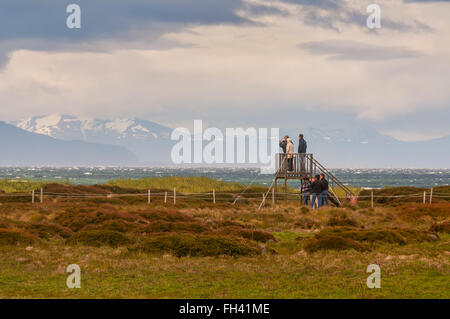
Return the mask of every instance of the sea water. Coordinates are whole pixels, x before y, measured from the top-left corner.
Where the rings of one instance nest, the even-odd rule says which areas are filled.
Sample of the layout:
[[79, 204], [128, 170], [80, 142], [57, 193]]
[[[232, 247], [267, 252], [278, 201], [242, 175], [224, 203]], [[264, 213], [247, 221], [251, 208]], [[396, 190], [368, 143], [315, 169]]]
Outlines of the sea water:
[[[204, 176], [223, 181], [236, 182], [247, 185], [253, 181], [253, 184], [270, 185], [273, 175], [261, 175], [259, 168], [220, 168], [202, 167], [180, 168], [156, 167], [43, 167], [0, 167], [0, 178], [56, 181], [67, 181], [73, 184], [89, 185], [103, 183], [113, 179], [135, 179], [149, 177], [182, 176]], [[345, 184], [356, 187], [379, 188], [386, 186], [406, 186], [431, 187], [450, 184], [450, 169], [331, 169], [332, 173]], [[293, 187], [299, 182], [290, 182]]]

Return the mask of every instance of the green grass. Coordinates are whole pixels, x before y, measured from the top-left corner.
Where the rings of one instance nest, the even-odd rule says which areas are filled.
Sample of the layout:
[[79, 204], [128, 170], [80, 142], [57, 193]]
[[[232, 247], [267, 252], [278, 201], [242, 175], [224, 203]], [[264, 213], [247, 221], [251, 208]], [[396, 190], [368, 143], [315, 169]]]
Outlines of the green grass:
[[[373, 210], [357, 205], [347, 208], [326, 207], [316, 210], [301, 208], [298, 202], [279, 201], [277, 205], [258, 210], [259, 203], [215, 204], [211, 202], [184, 202], [182, 198], [176, 205], [153, 200], [149, 206], [145, 199], [129, 202], [128, 198], [122, 199], [109, 198], [103, 203], [91, 198], [86, 200], [49, 198], [42, 204], [4, 202], [0, 203], [0, 228], [7, 228], [6, 232], [15, 231], [32, 232], [36, 227], [40, 230], [46, 225], [70, 226], [75, 234], [86, 224], [100, 227], [91, 229], [106, 229], [108, 222], [123, 223], [122, 233], [137, 243], [119, 242], [115, 245], [89, 246], [82, 242], [74, 245], [61, 236], [41, 236], [40, 240], [33, 243], [5, 244], [0, 247], [0, 298], [450, 298], [450, 235], [440, 231], [438, 240], [421, 242], [407, 239], [405, 244], [380, 240], [370, 243], [370, 250], [358, 252], [352, 249], [338, 251], [328, 248], [309, 253], [305, 248], [310, 240], [320, 234], [332, 219], [356, 220], [355, 230], [370, 230], [392, 228], [412, 229], [426, 231], [434, 225], [448, 221], [450, 216], [450, 203], [445, 202], [425, 205], [413, 203], [392, 206], [377, 204]], [[144, 217], [151, 221], [162, 219], [174, 226], [165, 230], [172, 235], [186, 228], [186, 223], [204, 226], [199, 231], [211, 231], [217, 227], [242, 227], [249, 231], [263, 230], [275, 236], [276, 240], [251, 243], [262, 250], [260, 255], [243, 255], [195, 257], [189, 256], [178, 258], [171, 251], [134, 249], [146, 235], [158, 236], [135, 231], [140, 224], [147, 231], [164, 231], [163, 227], [145, 224]], [[68, 289], [66, 267], [71, 264], [78, 264], [81, 268], [82, 289]], [[381, 289], [370, 289], [366, 287], [367, 266], [374, 263], [381, 267]], [[199, 185], [202, 178], [187, 179]]]
[[[379, 251], [368, 253], [358, 253], [354, 251], [335, 252], [331, 251], [312, 254], [307, 256], [302, 254], [230, 258], [154, 257], [144, 254], [128, 254], [119, 249], [107, 248], [66, 247], [56, 246], [29, 251], [10, 248], [3, 250], [0, 256], [0, 266], [2, 270], [0, 281], [0, 298], [20, 297], [25, 298], [449, 298], [450, 269], [441, 248], [431, 245], [427, 247], [418, 245], [405, 248], [389, 247], [392, 252], [386, 253]], [[67, 274], [64, 269], [73, 262], [81, 266], [81, 289], [67, 289], [66, 284]], [[366, 269], [370, 263], [378, 263], [381, 268], [381, 289], [369, 289], [366, 285], [367, 276]], [[430, 249], [437, 249], [433, 255], [429, 253]]]
[[125, 188], [152, 189], [171, 190], [175, 187], [180, 193], [191, 193], [212, 192], [213, 188], [217, 192], [237, 192], [241, 191], [246, 187], [238, 183], [233, 183], [215, 180], [205, 177], [190, 177], [172, 176], [170, 177], [156, 177], [136, 179], [122, 179], [109, 181], [108, 184]]
[[2, 191], [6, 193], [21, 193], [30, 192], [33, 190], [37, 190], [41, 188], [45, 183], [44, 181], [37, 181], [21, 180], [1, 179], [0, 182], [0, 191]]

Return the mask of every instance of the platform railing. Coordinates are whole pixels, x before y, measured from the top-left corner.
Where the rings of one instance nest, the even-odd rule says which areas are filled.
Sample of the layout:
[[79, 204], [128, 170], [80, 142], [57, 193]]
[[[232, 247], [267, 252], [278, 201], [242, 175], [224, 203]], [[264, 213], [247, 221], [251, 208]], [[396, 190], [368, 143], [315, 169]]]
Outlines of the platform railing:
[[334, 190], [337, 187], [341, 189], [345, 193], [346, 197], [352, 196], [353, 192], [330, 171], [315, 159], [312, 153], [292, 153], [288, 154], [284, 153], [278, 153], [276, 156], [276, 169], [275, 178], [280, 179], [297, 179], [312, 178], [318, 174], [323, 173], [328, 181], [330, 188]]
[[287, 154], [281, 153], [276, 154], [276, 167], [275, 169], [277, 177], [282, 178], [299, 178], [314, 177], [313, 154], [307, 153], [302, 154], [298, 153]]

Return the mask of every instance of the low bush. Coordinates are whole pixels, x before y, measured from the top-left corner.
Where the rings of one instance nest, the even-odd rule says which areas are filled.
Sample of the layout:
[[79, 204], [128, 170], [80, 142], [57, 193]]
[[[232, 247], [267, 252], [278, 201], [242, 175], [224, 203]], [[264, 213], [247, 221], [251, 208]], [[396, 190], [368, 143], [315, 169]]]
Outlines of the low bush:
[[27, 245], [32, 244], [38, 241], [38, 238], [30, 234], [21, 231], [6, 229], [0, 229], [0, 245], [15, 245], [22, 244]]
[[154, 209], [152, 210], [147, 210], [139, 212], [138, 211], [138, 215], [150, 222], [158, 220], [161, 220], [171, 222], [191, 222], [195, 220], [194, 218], [186, 214], [177, 211], [171, 210]]
[[217, 231], [218, 234], [225, 235], [236, 236], [260, 242], [266, 242], [270, 240], [276, 240], [274, 236], [270, 233], [266, 231], [258, 230], [247, 229], [245, 228], [233, 226], [228, 226], [222, 228], [218, 230]]
[[86, 231], [82, 231], [74, 234], [66, 240], [66, 244], [73, 245], [77, 245], [77, 244], [96, 247], [105, 246], [117, 247], [118, 246], [130, 244], [132, 241], [128, 237], [121, 233], [116, 231], [104, 230], [90, 230]]
[[433, 224], [431, 227], [430, 231], [435, 232], [450, 233], [450, 220], [437, 224]]
[[233, 256], [237, 256], [256, 255], [261, 253], [261, 249], [257, 246], [243, 240], [239, 240], [235, 238], [225, 236], [209, 235], [201, 235], [195, 236], [188, 234], [169, 234], [153, 237], [149, 237], [143, 241], [134, 248], [135, 250], [150, 253], [160, 254], [163, 253], [169, 253], [178, 257], [187, 256], [200, 257], [226, 255]]
[[104, 222], [99, 224], [95, 224], [87, 225], [81, 229], [81, 231], [94, 230], [107, 230], [125, 233], [132, 231], [140, 227], [140, 225], [135, 223], [124, 221], [126, 220], [119, 219], [116, 219], [112, 220], [108, 220]]
[[96, 224], [101, 224], [108, 220], [122, 220], [130, 222], [136, 222], [143, 218], [138, 215], [120, 212], [112, 206], [106, 205], [102, 207], [88, 208], [72, 209], [65, 212], [61, 213], [54, 218], [55, 222], [61, 225], [69, 228], [74, 231], [78, 231], [85, 227], [89, 225]]
[[328, 219], [326, 223], [327, 226], [339, 226], [358, 227], [359, 225], [359, 223], [353, 219], [346, 217], [343, 218], [339, 217], [332, 217]]
[[302, 217], [295, 220], [294, 225], [303, 229], [308, 229], [319, 228], [321, 225], [321, 223], [311, 218], [306, 217]]
[[40, 238], [44, 239], [55, 238], [53, 237], [60, 238], [66, 238], [70, 237], [74, 232], [69, 228], [55, 224], [49, 223], [32, 223], [30, 224], [24, 224], [22, 227], [32, 234], [34, 234]]
[[434, 241], [440, 239], [436, 234], [429, 232], [410, 229], [389, 228], [381, 229], [354, 229], [347, 227], [333, 227], [324, 229], [320, 233], [315, 235], [317, 238], [329, 236], [338, 236], [344, 238], [351, 239], [360, 242], [368, 242], [372, 243], [377, 242], [392, 243], [404, 245], [411, 241], [416, 241], [420, 242], [427, 241]]
[[306, 251], [311, 252], [315, 252], [319, 250], [346, 250], [353, 249], [357, 251], [368, 251], [369, 249], [368, 245], [363, 244], [351, 239], [342, 237], [335, 235], [325, 235], [327, 236], [322, 236], [318, 238], [312, 238], [307, 240], [304, 247]]
[[0, 228], [3, 229], [9, 228], [10, 225], [8, 221], [6, 220], [0, 220]]
[[449, 217], [450, 213], [450, 203], [438, 203], [431, 205], [401, 205], [396, 208], [398, 211], [398, 215], [404, 219], [411, 220], [419, 220], [426, 216], [429, 216], [435, 219], [439, 219], [443, 217]]
[[185, 232], [197, 234], [200, 233], [208, 232], [210, 229], [203, 224], [199, 222], [170, 222], [162, 220], [155, 220], [144, 226], [139, 229], [139, 232], [153, 233], [176, 232]]

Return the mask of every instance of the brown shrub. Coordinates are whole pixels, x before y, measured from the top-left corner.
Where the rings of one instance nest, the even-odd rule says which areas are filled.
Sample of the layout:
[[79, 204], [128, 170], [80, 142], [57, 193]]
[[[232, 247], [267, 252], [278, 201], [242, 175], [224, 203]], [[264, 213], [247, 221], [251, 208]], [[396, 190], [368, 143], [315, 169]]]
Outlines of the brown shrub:
[[369, 247], [366, 245], [358, 242], [351, 239], [342, 237], [335, 235], [328, 235], [317, 238], [308, 239], [304, 247], [306, 251], [311, 252], [315, 252], [319, 250], [346, 250], [353, 249], [357, 251], [368, 251]]
[[265, 231], [248, 229], [240, 227], [232, 226], [228, 226], [220, 229], [216, 231], [217, 234], [241, 237], [243, 238], [261, 242], [266, 242], [270, 240], [276, 240], [274, 236], [270, 233]]
[[101, 194], [108, 195], [109, 191], [103, 187], [99, 187], [99, 185], [88, 186], [84, 185], [67, 185], [55, 183], [49, 183], [44, 186], [45, 193], [62, 194], [80, 194], [78, 195], [87, 194]]
[[224, 220], [226, 221], [215, 221], [212, 223], [212, 227], [216, 229], [227, 227], [232, 226], [230, 227], [249, 228], [253, 228], [254, 226], [250, 224], [246, 224], [233, 221], [229, 220]]
[[197, 222], [181, 222], [183, 221], [170, 222], [163, 220], [155, 220], [144, 226], [139, 229], [140, 232], [153, 233], [176, 232], [184, 232], [195, 233], [195, 234], [207, 232], [210, 230], [204, 224]]
[[195, 236], [188, 234], [170, 234], [154, 237], [150, 237], [134, 247], [134, 250], [157, 254], [166, 253], [170, 253], [178, 257], [187, 256], [196, 256], [200, 257], [226, 255], [232, 256], [247, 255], [256, 255], [261, 253], [261, 249], [257, 246], [248, 242], [231, 237], [212, 235], [203, 235]]
[[450, 217], [450, 203], [436, 203], [438, 204], [426, 205], [403, 205], [396, 207], [399, 211], [399, 216], [408, 219], [419, 219], [425, 216], [429, 216], [434, 218], [445, 217]]
[[145, 222], [140, 216], [127, 213], [120, 212], [113, 207], [103, 206], [104, 207], [86, 208], [74, 209], [70, 209], [65, 212], [61, 213], [55, 217], [55, 221], [61, 225], [69, 228], [75, 231], [79, 231], [84, 227], [88, 225], [96, 224], [100, 224], [108, 220], [124, 220], [130, 222], [138, 222], [141, 220]]
[[196, 220], [192, 217], [186, 214], [177, 211], [171, 210], [165, 210], [155, 209], [153, 210], [147, 210], [139, 212], [138, 211], [138, 215], [150, 222], [158, 220], [166, 221], [171, 222], [191, 222]]
[[439, 224], [433, 224], [430, 229], [430, 231], [435, 232], [450, 233], [450, 220], [446, 221], [445, 221]]
[[0, 220], [0, 228], [5, 229], [9, 228], [10, 225], [8, 221], [6, 220]]
[[117, 247], [118, 246], [130, 244], [132, 241], [128, 237], [121, 233], [116, 231], [102, 230], [91, 230], [87, 231], [82, 231], [74, 234], [66, 240], [66, 244], [73, 245], [77, 245], [77, 244], [96, 247], [105, 246]]
[[377, 242], [393, 243], [397, 244], [404, 245], [411, 241], [416, 241], [420, 242], [427, 241], [434, 241], [440, 238], [435, 234], [430, 232], [411, 229], [385, 228], [386, 229], [352, 229], [348, 227], [335, 227], [333, 228], [327, 228], [323, 230], [318, 234], [316, 234], [316, 238], [331, 236], [337, 236], [354, 240], [360, 242], [368, 242], [372, 243]]
[[33, 223], [29, 224], [24, 224], [22, 227], [32, 234], [33, 234], [43, 239], [47, 239], [55, 237], [60, 238], [67, 238], [71, 236], [73, 232], [70, 228], [64, 227], [56, 224], [46, 223]]
[[6, 229], [0, 229], [0, 245], [13, 245], [24, 244], [28, 245], [38, 241], [38, 238], [30, 234], [21, 231]]
[[343, 217], [332, 217], [328, 219], [326, 223], [327, 226], [339, 226], [358, 227], [359, 225], [359, 223], [353, 219], [347, 217], [341, 218]]
[[311, 210], [309, 206], [302, 206], [300, 209], [300, 213], [303, 214], [308, 214], [310, 211]]
[[130, 222], [120, 219], [111, 219], [103, 222], [99, 224], [92, 224], [84, 226], [81, 230], [81, 231], [92, 230], [106, 230], [115, 231], [123, 233], [126, 233], [134, 230], [141, 226], [140, 225], [135, 223]]
[[316, 221], [313, 219], [306, 217], [302, 217], [297, 219], [296, 220], [294, 223], [295, 226], [304, 229], [308, 229], [319, 228], [321, 225], [321, 223]]

